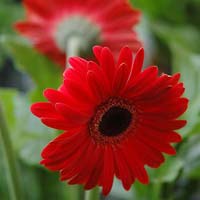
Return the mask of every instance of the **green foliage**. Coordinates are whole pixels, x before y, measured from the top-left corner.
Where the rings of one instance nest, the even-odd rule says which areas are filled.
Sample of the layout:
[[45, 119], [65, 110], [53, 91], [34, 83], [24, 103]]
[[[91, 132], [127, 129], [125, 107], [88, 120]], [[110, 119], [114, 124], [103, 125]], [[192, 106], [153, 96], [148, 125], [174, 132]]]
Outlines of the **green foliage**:
[[156, 1], [150, 0], [131, 0], [132, 5], [142, 10], [144, 15], [146, 15], [151, 19], [153, 23], [156, 21], [162, 21], [171, 25], [175, 25], [180, 24], [178, 25], [192, 24], [198, 26], [200, 26], [200, 14], [199, 16], [200, 10], [200, 1], [198, 0], [176, 0], [178, 1], [170, 0], [161, 0], [154, 2]]
[[58, 85], [60, 82], [60, 75], [61, 71], [60, 67], [51, 62], [51, 61], [44, 56], [39, 53], [34, 49], [24, 40], [20, 38], [16, 37], [15, 38], [11, 37], [5, 37], [7, 36], [3, 37], [2, 37], [1, 41], [4, 46], [6, 47], [13, 57], [17, 64], [20, 69], [25, 71], [29, 74], [30, 74], [33, 79], [36, 83], [36, 84], [41, 85], [45, 87], [49, 86], [49, 84], [54, 85]]
[[39, 120], [34, 117], [29, 111], [30, 103], [26, 96], [22, 96], [17, 92], [13, 90], [9, 90], [1, 89], [0, 92], [0, 101], [2, 104], [6, 115], [6, 119], [9, 125], [9, 129], [15, 150], [17, 151], [21, 159], [28, 164], [33, 165], [38, 165], [40, 160], [40, 153], [42, 149], [55, 135], [53, 130], [46, 127], [41, 124]]
[[[5, 0], [5, 3], [1, 2], [0, 3], [0, 19], [4, 19], [2, 20], [0, 20], [0, 34], [7, 33], [12, 33], [14, 32], [13, 27], [15, 21], [16, 23], [16, 19], [18, 19], [22, 18], [23, 14], [23, 10], [21, 6], [20, 5], [10, 4]], [[8, 14], [9, 12], [9, 16]]]
[[154, 20], [164, 20], [169, 22], [178, 23], [182, 23], [186, 20], [185, 11], [185, 7], [187, 0], [178, 1], [179, 2], [177, 5], [177, 1], [172, 0], [160, 0], [155, 2], [154, 0], [131, 0], [132, 4], [146, 12], [144, 13], [146, 14]]
[[24, 164], [25, 163], [20, 163], [20, 170], [21, 178], [21, 182], [23, 189], [23, 195], [24, 199], [33, 200], [42, 200], [42, 191], [40, 181], [40, 177], [38, 171], [38, 169], [31, 166], [31, 167]]
[[12, 56], [18, 68], [26, 72], [31, 77], [35, 84], [35, 89], [32, 94], [31, 98], [35, 101], [41, 101], [42, 97], [42, 91], [46, 88], [50, 87], [57, 88], [61, 82], [62, 75], [60, 74], [62, 73], [61, 68], [53, 63], [47, 58], [39, 53], [35, 50], [23, 40], [19, 38], [12, 38], [2, 37], [1, 42], [2, 44]]
[[183, 165], [183, 162], [178, 156], [174, 157], [170, 156], [172, 157], [166, 157], [166, 161], [157, 169], [149, 169], [150, 177], [151, 182], [154, 183], [162, 183], [173, 182], [177, 177]]
[[0, 139], [0, 155], [1, 159], [0, 166], [0, 175], [1, 179], [0, 184], [0, 190], [1, 198], [4, 200], [8, 200], [9, 197], [8, 196], [9, 191], [8, 188], [8, 182], [6, 176], [5, 169], [6, 171], [5, 159], [3, 145], [1, 140], [1, 136]]
[[[8, 34], [11, 35], [15, 32], [13, 28], [14, 24], [18, 19], [22, 18], [23, 14], [23, 10], [21, 6], [19, 4], [15, 4], [11, 3], [15, 0], [1, 0], [0, 3], [0, 38], [1, 38], [3, 34], [8, 35]], [[4, 49], [0, 43], [0, 71], [4, 60], [7, 55], [5, 50]]]
[[[161, 183], [153, 183], [153, 184], [151, 183], [147, 185], [143, 185], [137, 181], [136, 181], [133, 186], [132, 189], [133, 193], [133, 199], [144, 200], [160, 200], [160, 193], [161, 187]], [[130, 199], [131, 200], [132, 200], [132, 198]]]
[[183, 144], [180, 150], [180, 155], [184, 163], [183, 164], [183, 175], [187, 177], [189, 177], [193, 179], [200, 179], [200, 142], [200, 132], [199, 130], [198, 135], [195, 135], [188, 139], [188, 141]]

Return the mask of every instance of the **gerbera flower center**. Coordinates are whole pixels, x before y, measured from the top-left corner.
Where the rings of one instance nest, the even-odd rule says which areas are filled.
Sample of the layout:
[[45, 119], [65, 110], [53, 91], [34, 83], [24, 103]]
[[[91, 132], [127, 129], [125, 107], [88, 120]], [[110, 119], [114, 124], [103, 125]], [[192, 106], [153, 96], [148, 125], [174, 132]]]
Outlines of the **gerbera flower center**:
[[123, 108], [115, 106], [113, 107], [111, 107], [103, 116], [101, 121], [99, 125], [99, 130], [103, 135], [110, 136], [115, 136], [122, 133], [124, 131], [128, 128], [130, 124], [132, 119], [132, 115], [130, 111], [124, 108]]
[[66, 18], [65, 18], [58, 23], [55, 28], [55, 35], [54, 35], [56, 43], [58, 47], [61, 51], [66, 52], [66, 48], [71, 38], [77, 38], [79, 43], [80, 52], [79, 52], [83, 57], [89, 51], [91, 51], [93, 45], [100, 43], [100, 26], [99, 28], [97, 24], [95, 24], [90, 20], [84, 16], [74, 15], [71, 16]]
[[135, 122], [137, 118], [135, 106], [134, 107], [133, 103], [127, 100], [114, 97], [116, 98], [111, 98], [99, 106], [98, 106], [95, 114], [90, 123], [89, 127], [90, 133], [93, 138], [97, 143], [104, 144], [114, 144], [118, 143], [130, 133], [130, 130], [133, 130], [136, 123]]

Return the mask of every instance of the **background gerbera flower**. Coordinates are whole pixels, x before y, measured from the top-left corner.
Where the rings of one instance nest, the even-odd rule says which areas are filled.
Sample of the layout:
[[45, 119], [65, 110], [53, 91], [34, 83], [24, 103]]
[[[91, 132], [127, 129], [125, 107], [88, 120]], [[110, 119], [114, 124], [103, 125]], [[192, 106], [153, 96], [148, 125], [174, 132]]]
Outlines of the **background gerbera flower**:
[[131, 48], [126, 47], [122, 48], [117, 62], [115, 64], [113, 56], [109, 48], [96, 46], [93, 51], [99, 63], [88, 61], [78, 57], [70, 58], [71, 67], [64, 72], [64, 82], [58, 90], [52, 89], [45, 89], [44, 94], [48, 101], [33, 104], [31, 108], [32, 113], [41, 119], [44, 124], [55, 129], [64, 130], [64, 133], [60, 135], [46, 146], [42, 153], [43, 160], [40, 162], [49, 169], [60, 172], [61, 180], [65, 180], [70, 184], [83, 184], [85, 189], [91, 189], [97, 185], [103, 187], [103, 194], [107, 195], [110, 191], [112, 187], [114, 175], [121, 180], [124, 188], [128, 190], [137, 178], [143, 185], [149, 182], [148, 176], [145, 169], [145, 165], [155, 168], [159, 167], [164, 161], [163, 153], [174, 155], [176, 152], [171, 143], [181, 142], [181, 137], [175, 130], [182, 128], [186, 123], [186, 121], [177, 119], [187, 108], [188, 100], [182, 96], [184, 90], [183, 83], [179, 82], [180, 74], [169, 76], [165, 74], [158, 76], [158, 69], [154, 65], [142, 71], [144, 53], [143, 49], [140, 50], [133, 61]]
[[[44, 0], [24, 0], [23, 2], [27, 16], [25, 20], [16, 24], [16, 29], [23, 35], [28, 38], [39, 51], [63, 66], [65, 66], [66, 55], [65, 54], [67, 47], [72, 42], [74, 46], [78, 42], [80, 50], [79, 54], [86, 56], [94, 44], [101, 44], [110, 47], [115, 54], [118, 53], [122, 46], [127, 45], [135, 52], [141, 45], [133, 28], [139, 21], [140, 13], [138, 10], [133, 9], [127, 0], [114, 0], [110, 1], [100, 0], [88, 0], [84, 1], [76, 0], [49, 0], [48, 2]], [[81, 41], [76, 41], [80, 39]]]

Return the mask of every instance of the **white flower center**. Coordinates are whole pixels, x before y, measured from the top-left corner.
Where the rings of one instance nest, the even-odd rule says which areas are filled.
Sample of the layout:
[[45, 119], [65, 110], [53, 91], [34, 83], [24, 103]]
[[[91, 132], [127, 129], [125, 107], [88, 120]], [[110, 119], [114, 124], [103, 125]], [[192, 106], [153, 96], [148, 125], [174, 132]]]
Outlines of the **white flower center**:
[[88, 19], [82, 16], [74, 15], [72, 16], [67, 18], [63, 20], [57, 25], [55, 35], [54, 35], [56, 43], [58, 47], [62, 52], [66, 52], [67, 47], [69, 44], [71, 39], [77, 38], [78, 41], [80, 41], [79, 48], [80, 53], [84, 55], [84, 54], [88, 54], [93, 45], [100, 43], [100, 27], [99, 27]]

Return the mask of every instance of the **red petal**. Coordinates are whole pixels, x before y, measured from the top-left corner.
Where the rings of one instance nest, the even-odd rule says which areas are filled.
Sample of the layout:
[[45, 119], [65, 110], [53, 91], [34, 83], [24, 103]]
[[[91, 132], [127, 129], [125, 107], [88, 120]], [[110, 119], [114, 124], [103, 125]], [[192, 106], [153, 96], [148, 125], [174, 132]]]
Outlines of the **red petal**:
[[[20, 32], [22, 35], [26, 36], [31, 39], [33, 39], [34, 42], [39, 40], [37, 37], [41, 34], [42, 34], [43, 31], [46, 30], [40, 23], [27, 21], [28, 22], [19, 22], [15, 24], [15, 26], [16, 30]], [[43, 39], [45, 39], [41, 36], [40, 40]]]
[[182, 139], [180, 135], [175, 132], [170, 132], [172, 133], [166, 134], [165, 139], [166, 141], [176, 143], [174, 142], [178, 143], [176, 142], [181, 142]]
[[56, 112], [55, 108], [51, 103], [45, 102], [39, 102], [34, 104], [33, 104], [30, 109], [31, 109], [31, 111], [35, 116], [40, 117], [50, 117], [54, 118], [59, 117], [61, 116]]
[[25, 6], [30, 11], [29, 14], [30, 16], [30, 14], [39, 15], [40, 17], [49, 18], [53, 13], [53, 9], [55, 6], [55, 4], [51, 2], [48, 3], [48, 8], [45, 3], [45, 2], [38, 0], [24, 0], [23, 2]]
[[101, 54], [103, 47], [99, 46], [94, 46], [93, 48], [93, 52], [97, 60], [100, 62], [101, 58]]
[[56, 110], [60, 113], [66, 118], [70, 121], [82, 124], [82, 123], [86, 123], [90, 118], [90, 115], [86, 114], [88, 113], [83, 113], [75, 109], [78, 109], [76, 108], [70, 108], [72, 107], [65, 105], [67, 104], [60, 103], [56, 103], [55, 108], [56, 106]]
[[101, 68], [95, 63], [91, 61], [91, 62], [88, 63], [88, 69], [87, 78], [88, 84], [91, 90], [92, 90], [91, 93], [96, 97], [95, 99], [100, 103], [110, 96], [110, 87], [108, 81], [105, 76]]
[[[81, 144], [86, 137], [86, 134], [83, 134], [83, 128], [82, 130], [76, 131], [68, 131], [63, 133], [58, 136], [45, 147], [42, 152], [41, 155], [44, 159], [53, 158], [55, 158], [60, 157], [58, 156], [63, 154], [61, 152], [68, 149], [69, 150], [68, 153], [70, 156], [70, 152], [74, 149], [76, 145]], [[71, 143], [74, 142], [78, 139], [78, 143], [77, 141], [76, 144]], [[80, 137], [80, 139], [77, 138]]]
[[136, 54], [132, 69], [132, 73], [131, 77], [132, 81], [135, 77], [137, 77], [140, 72], [141, 72], [143, 64], [144, 58], [144, 50], [142, 47]]
[[170, 79], [169, 78], [168, 76], [164, 74], [164, 75], [161, 76], [157, 78], [158, 79], [151, 84], [145, 85], [147, 86], [143, 88], [138, 97], [135, 97], [135, 99], [141, 99], [141, 100], [147, 97], [150, 99], [154, 99], [153, 97], [159, 96], [159, 92], [166, 89], [166, 85], [168, 87], [166, 82]]
[[167, 100], [165, 99], [175, 99], [180, 97], [183, 93], [185, 89], [184, 90], [183, 85], [184, 84], [180, 83], [174, 86], [168, 86], [168, 85], [164, 87], [160, 88], [158, 88], [149, 95], [149, 93], [145, 94], [145, 96], [143, 96], [135, 97], [134, 100], [139, 100], [150, 103], [154, 102], [153, 103], [158, 105], [161, 104]]
[[66, 88], [70, 96], [77, 98], [77, 97], [80, 99], [76, 99], [81, 103], [90, 104], [92, 104], [93, 100], [92, 95], [89, 91], [88, 86], [84, 83], [79, 82], [75, 82], [74, 80], [69, 79], [65, 79], [64, 82]]
[[70, 159], [65, 161], [65, 167], [62, 169], [61, 174], [61, 178], [62, 182], [64, 180], [70, 179], [74, 177], [80, 173], [82, 162], [84, 166], [84, 161], [86, 159], [85, 155], [88, 149], [89, 145], [91, 142], [89, 138], [88, 138], [85, 143], [82, 144], [76, 152]]
[[[83, 133], [85, 132], [80, 132], [80, 134], [76, 134], [71, 137], [67, 137], [67, 132], [60, 140], [60, 136], [47, 145], [44, 150], [43, 149], [42, 155], [44, 159], [41, 163], [41, 164], [45, 165], [48, 169], [53, 170], [55, 171], [60, 170], [69, 165], [68, 164], [68, 163], [72, 163], [73, 158], [77, 156], [80, 148], [81, 147], [83, 152], [84, 147], [88, 146], [88, 142], [87, 135]], [[57, 140], [58, 138], [58, 142]]]
[[129, 75], [129, 71], [128, 66], [124, 63], [122, 63], [118, 68], [115, 73], [113, 84], [112, 91], [112, 95], [114, 96], [118, 96], [120, 92], [121, 92], [123, 88], [124, 89], [128, 80]]
[[[75, 71], [84, 77], [86, 74], [87, 67], [88, 61], [82, 58], [78, 57], [70, 57], [69, 60], [69, 62]], [[65, 75], [64, 73], [64, 77], [67, 78]]]
[[104, 154], [104, 149], [103, 151], [102, 147], [98, 146], [97, 149], [97, 151], [95, 157], [96, 158], [98, 163], [95, 165], [94, 163], [93, 169], [89, 178], [86, 183], [84, 187], [86, 190], [89, 189], [94, 188], [92, 187], [96, 186], [99, 181], [99, 177], [101, 176], [103, 167], [103, 160], [102, 158]]
[[105, 73], [106, 76], [109, 82], [112, 83], [113, 77], [115, 70], [115, 65], [113, 56], [110, 50], [111, 49], [109, 49], [106, 47], [104, 47], [101, 53], [101, 56], [100, 65]]
[[101, 184], [103, 188], [102, 192], [104, 196], [105, 195], [106, 196], [111, 190], [113, 182], [114, 174], [114, 167], [113, 152], [112, 147], [108, 146], [106, 148], [105, 146], [104, 162], [103, 173], [101, 179], [101, 181], [100, 186]]
[[66, 68], [68, 69], [64, 71], [63, 75], [64, 79], [68, 79], [75, 80], [78, 82], [85, 81], [85, 76], [83, 76], [83, 74], [76, 71], [74, 68], [70, 67], [68, 68]]
[[169, 82], [169, 84], [173, 85], [177, 84], [179, 80], [181, 75], [179, 74], [181, 73], [177, 73], [175, 74], [171, 77], [171, 78]]
[[97, 103], [98, 104], [99, 104], [104, 101], [106, 97], [104, 91], [104, 90], [100, 82], [100, 80], [98, 80], [98, 78], [95, 74], [94, 72], [90, 71], [87, 74], [87, 78], [88, 84], [90, 87], [92, 95], [93, 93], [94, 98]]
[[47, 89], [46, 89], [43, 94], [44, 94], [44, 95], [50, 102], [55, 103], [67, 103], [67, 97], [59, 91], [54, 89], [49, 89], [51, 88]]
[[124, 63], [127, 65], [128, 69], [131, 69], [132, 63], [133, 58], [131, 49], [130, 48], [126, 46], [127, 47], [123, 47], [120, 52], [118, 61], [117, 66], [119, 66]]
[[[95, 165], [95, 164], [99, 164], [97, 163], [97, 159], [96, 152], [98, 151], [97, 148], [98, 148], [95, 143], [92, 142], [94, 141], [91, 141], [87, 150], [84, 156], [84, 158], [81, 162], [81, 165], [79, 165], [79, 173], [71, 179], [68, 183], [71, 184], [84, 184], [87, 180], [89, 176], [90, 176], [93, 169]], [[91, 159], [91, 155], [92, 157], [94, 159]]]
[[135, 152], [136, 156], [140, 159], [142, 160], [140, 161], [144, 163], [142, 164], [146, 164], [150, 166], [151, 167], [156, 168], [160, 166], [160, 164], [164, 162], [164, 160], [165, 160], [163, 156], [160, 152], [153, 148], [151, 148], [147, 146], [143, 143], [138, 140], [136, 139], [138, 138], [133, 138], [131, 142], [132, 146], [132, 148]]
[[66, 130], [75, 128], [79, 126], [80, 126], [80, 124], [78, 125], [77, 123], [73, 123], [72, 125], [71, 121], [66, 120], [68, 119], [51, 118], [41, 118], [42, 123], [46, 124], [45, 125], [55, 129], [62, 130]]
[[137, 137], [148, 146], [148, 145], [162, 152], [166, 153], [170, 155], [174, 155], [176, 154], [176, 150], [169, 144], [165, 142], [167, 141], [160, 140], [156, 137], [153, 137], [153, 138], [149, 136], [149, 135], [144, 132], [140, 132], [140, 134], [137, 134]]
[[172, 99], [173, 102], [169, 102], [171, 101], [168, 99], [160, 105], [156, 106], [155, 107], [156, 103], [154, 105], [154, 103], [147, 105], [149, 104], [139, 104], [140, 108], [141, 117], [143, 117], [147, 119], [153, 119], [157, 120], [164, 119], [168, 120], [169, 119], [175, 119], [185, 112], [187, 108], [188, 104], [188, 99], [184, 98], [180, 98], [178, 99]]
[[147, 127], [144, 126], [138, 129], [138, 135], [141, 132], [145, 133], [145, 135], [149, 135], [147, 136], [153, 139], [151, 140], [158, 140], [162, 142], [160, 143], [164, 142], [166, 143], [179, 142], [181, 141], [181, 137], [180, 135], [173, 131], [160, 131]]
[[164, 131], [175, 130], [179, 129], [185, 126], [187, 122], [186, 120], [165, 120], [161, 119], [156, 121], [149, 119], [142, 119], [141, 124], [141, 126], [147, 126], [152, 128], [156, 130]]
[[[137, 155], [135, 149], [134, 151], [134, 147], [128, 141], [123, 144], [123, 148], [122, 150], [124, 153], [124, 157], [125, 155], [126, 160], [129, 164], [131, 170], [135, 177], [136, 178], [142, 183], [145, 184], [147, 184], [149, 181], [148, 175], [144, 167], [144, 163], [142, 163], [140, 156], [141, 155]], [[130, 156], [131, 154], [131, 158]]]
[[131, 173], [131, 172], [128, 166], [126, 165], [128, 164], [124, 158], [124, 155], [122, 154], [120, 149], [118, 150], [113, 151], [115, 160], [115, 169], [117, 170], [118, 178], [122, 180], [122, 183], [125, 189], [128, 190], [130, 189], [131, 185], [134, 181], [135, 178], [134, 177]]
[[126, 87], [128, 88], [124, 93], [124, 95], [130, 98], [137, 97], [141, 91], [142, 90], [150, 84], [155, 81], [156, 81], [158, 72], [158, 68], [154, 66], [153, 66], [146, 69], [142, 72], [140, 76], [138, 76], [131, 84], [129, 81], [129, 85]]

